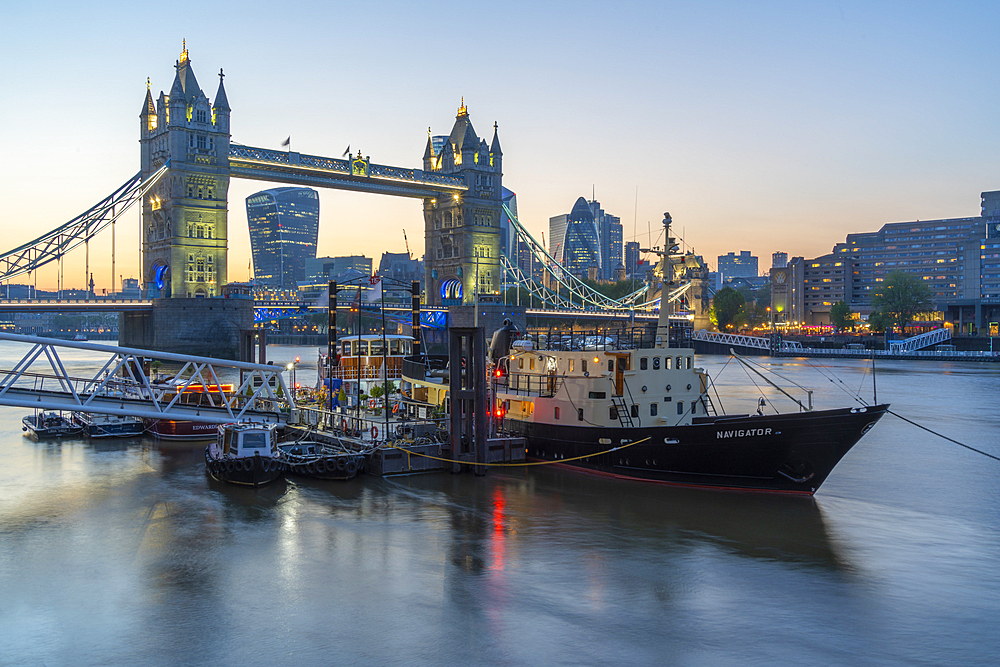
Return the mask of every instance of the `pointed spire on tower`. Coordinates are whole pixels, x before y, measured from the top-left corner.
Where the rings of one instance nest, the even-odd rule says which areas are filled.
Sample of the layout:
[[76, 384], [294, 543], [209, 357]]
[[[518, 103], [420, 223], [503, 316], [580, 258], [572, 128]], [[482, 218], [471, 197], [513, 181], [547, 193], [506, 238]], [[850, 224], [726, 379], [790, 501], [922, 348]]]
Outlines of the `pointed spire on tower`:
[[468, 115], [468, 111], [466, 106], [464, 103], [464, 96], [462, 96], [460, 105], [457, 113], [457, 117], [466, 116]]
[[497, 156], [502, 155], [502, 151], [498, 137], [498, 125], [495, 120], [494, 127], [494, 134], [490, 148], [490, 152]]
[[430, 127], [428, 127], [428, 136], [424, 154], [422, 159], [432, 159], [435, 157]]
[[156, 108], [151, 94], [150, 85], [150, 81], [147, 77], [147, 90], [140, 117], [143, 118], [156, 115]]
[[220, 68], [219, 75], [220, 80], [213, 107], [216, 111], [230, 111], [230, 109], [223, 82], [224, 76], [225, 76], [222, 68]]
[[175, 77], [170, 90], [169, 96], [172, 103], [178, 101], [186, 101], [184, 90], [181, 80], [180, 71], [181, 65], [179, 60], [175, 64]]

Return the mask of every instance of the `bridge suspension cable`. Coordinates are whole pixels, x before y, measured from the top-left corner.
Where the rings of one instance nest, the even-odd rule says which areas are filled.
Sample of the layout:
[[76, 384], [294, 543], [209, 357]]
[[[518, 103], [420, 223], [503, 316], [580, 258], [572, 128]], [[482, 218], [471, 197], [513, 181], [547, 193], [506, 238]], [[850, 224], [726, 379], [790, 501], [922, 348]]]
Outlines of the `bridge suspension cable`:
[[[539, 283], [530, 275], [526, 275], [520, 267], [517, 258], [512, 259], [502, 254], [501, 261], [504, 271], [514, 277], [518, 286], [527, 288], [533, 296], [538, 298], [546, 305], [558, 308], [585, 310], [589, 305], [605, 310], [638, 310], [651, 311], [659, 308], [660, 297], [640, 302], [640, 298], [648, 293], [649, 287], [645, 284], [640, 288], [618, 299], [613, 299], [598, 292], [567, 270], [549, 254], [542, 244], [537, 241], [518, 220], [516, 215], [511, 212], [507, 205], [502, 206], [520, 240], [528, 249], [531, 254], [550, 274], [560, 287], [566, 289], [568, 296], [561, 294], [562, 290], [553, 290]], [[689, 282], [669, 292], [669, 301], [676, 301], [691, 287]]]
[[165, 174], [169, 166], [169, 161], [143, 182], [141, 172], [137, 173], [108, 196], [83, 213], [64, 224], [31, 241], [0, 255], [0, 281], [9, 280], [17, 276], [34, 271], [49, 263], [60, 259], [73, 249], [87, 242], [115, 221], [144, 196], [149, 189]]

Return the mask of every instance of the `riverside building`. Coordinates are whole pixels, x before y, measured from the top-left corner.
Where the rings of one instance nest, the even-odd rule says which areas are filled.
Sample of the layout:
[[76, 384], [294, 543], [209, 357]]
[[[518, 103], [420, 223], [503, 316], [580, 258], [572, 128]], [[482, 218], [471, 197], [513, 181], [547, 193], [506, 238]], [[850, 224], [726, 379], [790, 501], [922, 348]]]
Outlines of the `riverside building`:
[[899, 269], [916, 276], [930, 288], [934, 320], [952, 324], [956, 332], [975, 335], [1000, 319], [1000, 191], [981, 193], [981, 216], [892, 223], [885, 224], [878, 231], [848, 234], [844, 243], [837, 243], [830, 254], [809, 260], [794, 256], [786, 266], [771, 269], [772, 304], [777, 321], [810, 325], [829, 324], [829, 308], [841, 299], [864, 318], [872, 311], [871, 296], [888, 274]]

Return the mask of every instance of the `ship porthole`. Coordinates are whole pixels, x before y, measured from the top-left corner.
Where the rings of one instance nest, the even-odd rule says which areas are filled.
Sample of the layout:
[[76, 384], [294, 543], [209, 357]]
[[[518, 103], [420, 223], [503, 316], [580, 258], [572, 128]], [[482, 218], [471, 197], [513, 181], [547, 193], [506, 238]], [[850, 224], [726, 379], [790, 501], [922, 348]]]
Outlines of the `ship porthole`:
[[668, 393], [671, 389], [671, 385], [667, 384], [669, 385], [666, 385], [666, 391], [668, 391]]

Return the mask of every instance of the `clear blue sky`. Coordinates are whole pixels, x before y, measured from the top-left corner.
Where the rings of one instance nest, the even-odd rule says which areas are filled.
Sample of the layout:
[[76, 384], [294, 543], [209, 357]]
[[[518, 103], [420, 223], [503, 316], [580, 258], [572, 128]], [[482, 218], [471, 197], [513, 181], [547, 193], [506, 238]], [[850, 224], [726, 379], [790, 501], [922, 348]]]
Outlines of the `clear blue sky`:
[[[670, 211], [689, 244], [711, 260], [727, 251], [752, 250], [765, 271], [775, 250], [811, 257], [827, 252], [849, 232], [875, 230], [885, 222], [978, 215], [980, 191], [1000, 189], [998, 44], [993, 35], [1000, 20], [1000, 3], [990, 2], [710, 2], [600, 3], [201, 3], [171, 7], [147, 3], [7, 3], [0, 12], [6, 62], [0, 106], [0, 233], [10, 248], [68, 220], [109, 193], [138, 170], [138, 117], [149, 76], [155, 93], [169, 88], [183, 37], [200, 83], [211, 98], [224, 67], [235, 142], [276, 147], [291, 134], [293, 150], [338, 157], [349, 144], [383, 165], [418, 166], [428, 131], [447, 133], [463, 95], [477, 130], [489, 139], [493, 122], [499, 122], [506, 186], [517, 192], [521, 219], [535, 232], [547, 231], [547, 220], [594, 190], [607, 211], [622, 217], [626, 239], [656, 227], [663, 211]], [[419, 255], [424, 234], [420, 205], [412, 200], [322, 190], [320, 254], [402, 252], [404, 228]], [[234, 180], [230, 190], [230, 280], [244, 280], [249, 254], [244, 198], [265, 184]], [[136, 275], [138, 213], [118, 228], [118, 274]], [[91, 258], [98, 289], [110, 282], [109, 239], [94, 243]], [[67, 284], [83, 285], [82, 253], [67, 263]], [[43, 270], [38, 286], [55, 286], [55, 272]]]

